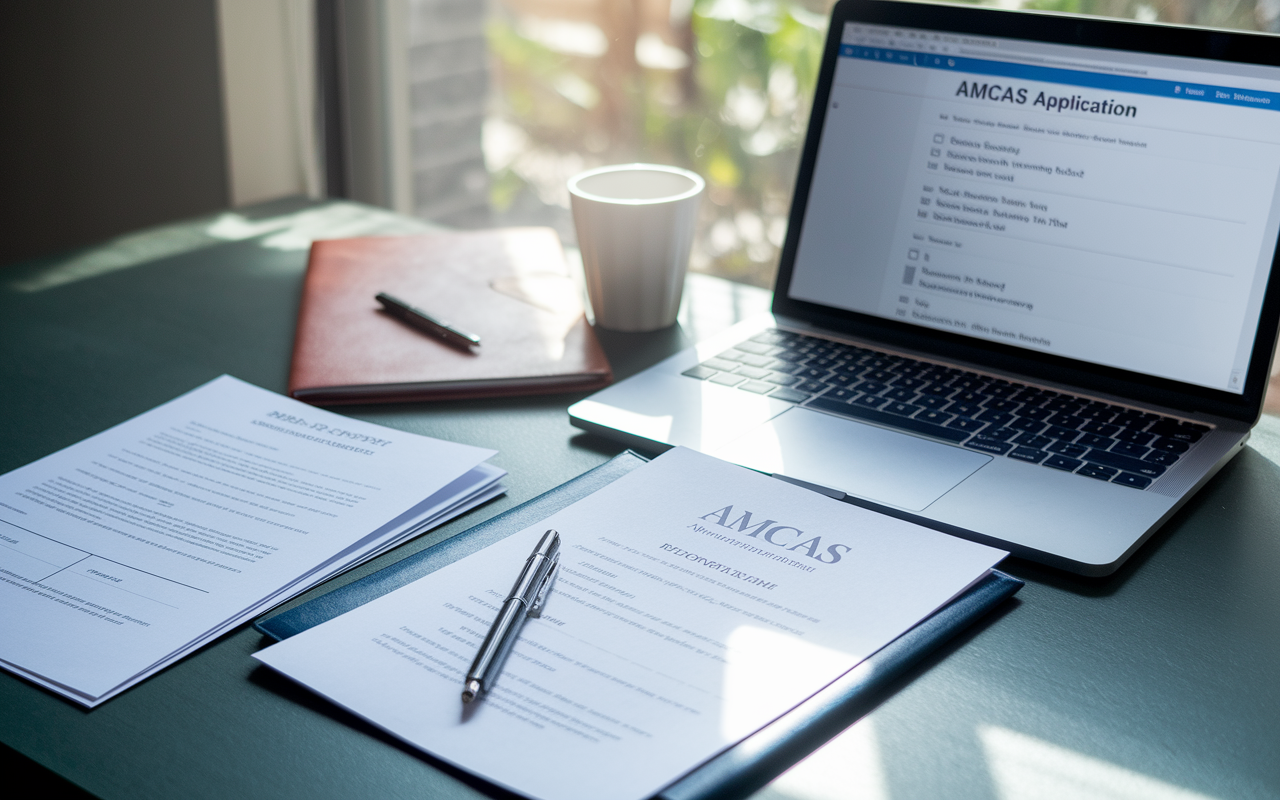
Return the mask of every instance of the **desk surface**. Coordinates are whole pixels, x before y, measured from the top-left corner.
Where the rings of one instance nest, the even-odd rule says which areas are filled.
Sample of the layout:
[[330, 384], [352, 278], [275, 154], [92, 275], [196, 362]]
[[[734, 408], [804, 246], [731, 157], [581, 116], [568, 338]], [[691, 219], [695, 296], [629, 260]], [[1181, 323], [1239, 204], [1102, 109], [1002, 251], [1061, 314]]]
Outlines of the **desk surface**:
[[[920, 667], [876, 711], [758, 795], [776, 800], [847, 798], [1240, 798], [1280, 798], [1280, 420], [1266, 417], [1248, 446], [1114, 577], [1091, 582], [1014, 560], [1005, 569], [1028, 583], [1016, 600]], [[126, 419], [224, 372], [277, 391], [284, 391], [306, 250], [290, 248], [280, 226], [253, 238], [200, 236], [204, 222], [116, 247], [0, 270], [0, 472], [7, 471]], [[261, 668], [249, 657], [264, 641], [243, 627], [90, 713], [0, 672], [0, 742], [102, 798], [226, 798], [482, 797], [477, 788]], [[508, 495], [318, 590], [324, 591], [451, 535], [605, 461], [620, 448], [570, 427], [565, 409], [582, 395], [347, 408], [341, 412], [396, 428], [500, 450], [495, 462], [510, 471]], [[620, 376], [633, 373], [689, 341], [767, 306], [766, 293], [695, 275], [682, 327], [653, 334], [603, 334], [603, 342]], [[280, 205], [257, 209], [258, 222], [294, 209]]]

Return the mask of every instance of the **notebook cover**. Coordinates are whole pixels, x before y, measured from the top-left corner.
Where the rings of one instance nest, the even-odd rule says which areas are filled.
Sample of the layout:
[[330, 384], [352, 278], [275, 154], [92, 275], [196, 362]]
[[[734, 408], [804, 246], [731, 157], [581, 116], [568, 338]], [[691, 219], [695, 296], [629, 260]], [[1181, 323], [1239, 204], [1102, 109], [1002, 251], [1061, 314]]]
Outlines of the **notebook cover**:
[[[877, 706], [895, 687], [895, 683], [917, 662], [1017, 592], [1024, 583], [995, 570], [968, 591], [778, 719], [675, 781], [657, 796], [662, 800], [738, 800], [755, 792]], [[329, 593], [255, 623], [254, 627], [271, 638], [282, 640], [335, 617], [541, 521], [646, 462], [642, 456], [628, 450], [593, 470], [453, 537]]]
[[[570, 276], [557, 234], [550, 228], [515, 228], [464, 232], [447, 232], [401, 237], [370, 237], [316, 241], [312, 246], [299, 313], [289, 385], [290, 396], [316, 404], [391, 402], [591, 390], [607, 385], [612, 378], [607, 358], [584, 314], [580, 290]], [[383, 291], [481, 337], [482, 345], [469, 352], [450, 346], [383, 313], [374, 296]]]

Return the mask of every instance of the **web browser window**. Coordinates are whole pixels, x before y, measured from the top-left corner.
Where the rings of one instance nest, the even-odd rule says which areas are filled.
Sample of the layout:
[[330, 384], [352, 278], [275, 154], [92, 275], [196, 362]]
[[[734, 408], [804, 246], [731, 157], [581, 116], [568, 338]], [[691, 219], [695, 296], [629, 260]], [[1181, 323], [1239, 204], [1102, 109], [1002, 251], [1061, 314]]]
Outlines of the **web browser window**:
[[1280, 222], [1276, 200], [1280, 158], [1280, 69], [848, 23], [844, 31], [789, 291], [790, 297], [1238, 394], [1242, 391]]

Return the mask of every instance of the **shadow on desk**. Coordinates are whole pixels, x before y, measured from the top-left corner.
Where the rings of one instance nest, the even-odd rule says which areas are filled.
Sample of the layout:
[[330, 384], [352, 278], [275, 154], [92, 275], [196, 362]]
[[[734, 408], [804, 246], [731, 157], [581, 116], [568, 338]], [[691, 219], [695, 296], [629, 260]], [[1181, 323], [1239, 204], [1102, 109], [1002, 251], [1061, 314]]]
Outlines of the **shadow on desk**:
[[696, 343], [684, 331], [681, 325], [677, 324], [661, 330], [645, 333], [628, 333], [596, 328], [595, 332], [610, 361], [615, 381], [622, 380], [638, 373], [669, 356]]
[[8, 776], [20, 776], [28, 788], [22, 791], [26, 796], [37, 797], [53, 797], [68, 800], [94, 800], [94, 796], [37, 763], [0, 743], [0, 774]]

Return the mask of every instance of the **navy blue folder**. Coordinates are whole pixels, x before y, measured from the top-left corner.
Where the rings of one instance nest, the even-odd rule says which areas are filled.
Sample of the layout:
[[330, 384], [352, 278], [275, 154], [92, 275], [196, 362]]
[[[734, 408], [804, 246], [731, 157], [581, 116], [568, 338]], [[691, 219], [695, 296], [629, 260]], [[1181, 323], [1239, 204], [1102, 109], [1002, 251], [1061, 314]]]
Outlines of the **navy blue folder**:
[[[659, 794], [660, 800], [737, 800], [756, 791], [877, 706], [900, 679], [918, 661], [1018, 591], [1024, 583], [995, 570], [962, 595], [778, 719], [679, 778]], [[628, 451], [546, 493], [455, 536], [352, 583], [293, 608], [256, 622], [254, 628], [279, 641], [333, 618], [535, 524], [645, 463], [643, 456]]]

